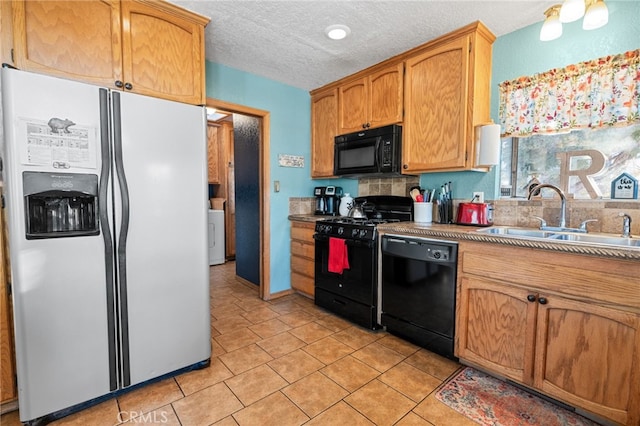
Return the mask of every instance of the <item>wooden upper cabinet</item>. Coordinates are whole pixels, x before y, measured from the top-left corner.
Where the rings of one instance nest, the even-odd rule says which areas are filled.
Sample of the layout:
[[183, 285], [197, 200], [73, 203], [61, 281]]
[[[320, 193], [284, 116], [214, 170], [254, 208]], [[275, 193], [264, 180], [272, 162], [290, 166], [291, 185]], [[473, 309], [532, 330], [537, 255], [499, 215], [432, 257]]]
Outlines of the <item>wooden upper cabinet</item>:
[[370, 95], [368, 121], [371, 127], [378, 127], [389, 124], [401, 123], [403, 119], [403, 99], [404, 65], [402, 62], [374, 73], [369, 77]]
[[466, 147], [463, 142], [466, 137], [467, 101], [468, 87], [467, 81], [469, 37], [467, 36], [430, 50], [406, 61], [407, 72], [405, 94], [406, 113], [403, 137], [404, 141], [402, 154], [404, 172], [421, 172], [439, 169], [462, 168], [465, 164]]
[[403, 135], [403, 173], [417, 173], [450, 170], [467, 170], [475, 168], [475, 151], [474, 126], [490, 122], [490, 112], [491, 49], [495, 37], [482, 24], [478, 23], [470, 33], [468, 26], [458, 35], [454, 34], [406, 59], [405, 64], [406, 73], [404, 95], [405, 113]]
[[14, 65], [19, 69], [77, 80], [114, 88], [114, 82], [122, 79], [121, 18], [119, 1], [30, 1], [14, 1], [12, 5], [13, 11]]
[[213, 184], [221, 184], [221, 175], [224, 171], [221, 164], [220, 146], [222, 138], [219, 137], [219, 131], [220, 129], [218, 125], [208, 124], [207, 128], [207, 132], [208, 176], [208, 183]]
[[12, 4], [13, 22], [13, 64], [20, 69], [82, 81], [103, 86], [191, 104], [203, 104], [205, 99], [204, 76], [204, 29], [208, 19], [163, 1], [135, 0], [112, 1], [106, 0], [84, 1], [68, 1], [14, 0]]
[[358, 131], [363, 129], [379, 127], [384, 125], [402, 122], [403, 116], [403, 76], [404, 64], [401, 62], [374, 72], [367, 76], [339, 86], [339, 133], [343, 134]]
[[367, 112], [369, 86], [367, 78], [362, 78], [353, 82], [342, 85], [338, 88], [339, 94], [339, 133], [349, 133], [361, 130], [367, 127], [368, 111]]
[[338, 132], [338, 88], [313, 93], [311, 100], [311, 175], [313, 178], [332, 177], [334, 172], [333, 168], [334, 156], [334, 139]]
[[194, 104], [203, 104], [205, 99], [204, 84], [204, 27], [207, 21], [199, 22], [184, 18], [174, 6], [163, 3], [150, 3], [134, 1], [122, 1], [123, 31], [122, 35], [123, 53], [123, 70], [125, 84], [132, 84], [132, 92]]

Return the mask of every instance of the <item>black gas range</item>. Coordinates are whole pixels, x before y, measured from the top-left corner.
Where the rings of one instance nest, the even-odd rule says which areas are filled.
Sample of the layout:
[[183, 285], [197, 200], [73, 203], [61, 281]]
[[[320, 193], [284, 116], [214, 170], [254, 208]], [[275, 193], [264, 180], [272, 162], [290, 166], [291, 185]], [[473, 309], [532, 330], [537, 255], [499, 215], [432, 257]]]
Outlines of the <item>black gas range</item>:
[[412, 208], [413, 202], [410, 197], [386, 196], [357, 197], [354, 202], [361, 205], [366, 218], [338, 217], [317, 221], [315, 227], [315, 304], [369, 329], [380, 329], [377, 318], [378, 294], [378, 238], [377, 225], [386, 223], [412, 220]]
[[360, 218], [340, 217], [316, 222], [315, 230], [317, 234], [333, 237], [359, 241], [363, 244], [373, 243], [377, 237], [377, 225], [392, 222], [400, 221], [396, 219], [368, 219]]

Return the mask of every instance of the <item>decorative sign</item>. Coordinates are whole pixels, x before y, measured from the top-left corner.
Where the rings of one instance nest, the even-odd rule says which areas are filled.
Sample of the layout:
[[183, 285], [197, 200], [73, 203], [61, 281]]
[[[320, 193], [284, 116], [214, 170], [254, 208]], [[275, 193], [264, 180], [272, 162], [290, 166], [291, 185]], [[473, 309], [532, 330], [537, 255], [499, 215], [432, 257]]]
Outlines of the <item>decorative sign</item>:
[[279, 154], [278, 157], [280, 167], [287, 167], [304, 168], [304, 156], [291, 155], [285, 154]]
[[611, 186], [611, 199], [636, 199], [638, 195], [638, 181], [627, 173], [623, 173], [612, 181]]
[[[576, 151], [558, 152], [556, 156], [560, 162], [560, 188], [566, 191], [569, 187], [569, 179], [574, 176], [579, 178], [585, 189], [588, 193], [591, 199], [598, 199], [602, 197], [601, 192], [592, 176], [596, 175], [604, 169], [606, 160], [604, 155], [599, 150], [580, 150]], [[581, 157], [585, 157], [589, 159], [589, 166], [583, 169], [571, 170], [572, 159], [577, 159]]]

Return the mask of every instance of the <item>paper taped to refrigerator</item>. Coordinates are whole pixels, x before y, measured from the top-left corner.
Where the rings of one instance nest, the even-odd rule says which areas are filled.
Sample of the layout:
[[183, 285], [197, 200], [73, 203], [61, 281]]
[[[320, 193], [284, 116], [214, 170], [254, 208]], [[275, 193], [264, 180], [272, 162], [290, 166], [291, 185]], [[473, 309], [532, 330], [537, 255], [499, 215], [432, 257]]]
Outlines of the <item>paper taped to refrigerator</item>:
[[18, 120], [17, 139], [27, 141], [21, 145], [23, 149], [21, 156], [22, 163], [26, 165], [47, 165], [59, 169], [80, 168], [97, 169], [96, 152], [96, 137], [97, 131], [96, 127], [78, 125], [66, 119], [51, 118], [48, 122], [39, 120], [22, 118]]

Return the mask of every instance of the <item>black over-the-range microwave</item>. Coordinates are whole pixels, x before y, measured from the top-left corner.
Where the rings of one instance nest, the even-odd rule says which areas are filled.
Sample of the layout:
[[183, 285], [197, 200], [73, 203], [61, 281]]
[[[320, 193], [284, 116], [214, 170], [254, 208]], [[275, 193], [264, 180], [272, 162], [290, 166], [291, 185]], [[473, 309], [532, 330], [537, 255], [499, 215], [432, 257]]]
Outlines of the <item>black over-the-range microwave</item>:
[[401, 171], [401, 153], [402, 127], [398, 125], [391, 125], [382, 127], [360, 131], [335, 137], [334, 156], [334, 176], [357, 177], [367, 175], [399, 175]]

